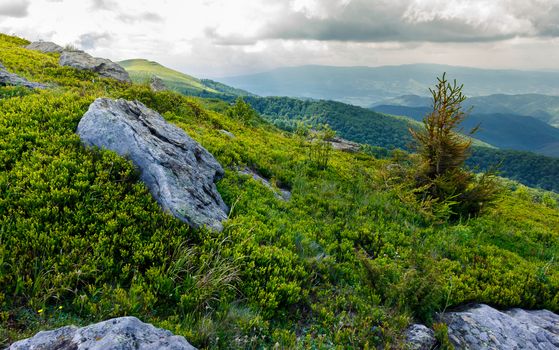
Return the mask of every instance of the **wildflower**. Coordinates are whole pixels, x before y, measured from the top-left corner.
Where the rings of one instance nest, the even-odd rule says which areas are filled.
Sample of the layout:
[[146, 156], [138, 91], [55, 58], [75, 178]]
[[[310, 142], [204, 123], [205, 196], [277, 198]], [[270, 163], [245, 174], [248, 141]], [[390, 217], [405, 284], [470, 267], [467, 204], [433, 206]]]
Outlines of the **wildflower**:
[[43, 309], [39, 309], [38, 312], [39, 314], [43, 313], [44, 310]]

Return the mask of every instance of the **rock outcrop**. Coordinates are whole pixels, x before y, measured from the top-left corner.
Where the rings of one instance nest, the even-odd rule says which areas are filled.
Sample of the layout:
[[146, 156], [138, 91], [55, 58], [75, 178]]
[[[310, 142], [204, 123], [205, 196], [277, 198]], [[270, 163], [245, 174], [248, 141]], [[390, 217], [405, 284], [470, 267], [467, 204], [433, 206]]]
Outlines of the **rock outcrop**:
[[211, 154], [179, 128], [166, 122], [161, 115], [136, 101], [132, 102], [121, 99], [115, 100], [100, 98], [93, 102], [79, 123], [77, 132], [86, 145], [111, 150], [123, 156], [129, 157], [141, 172], [141, 178], [162, 208], [193, 227], [205, 226], [217, 230], [223, 229], [222, 223], [227, 217], [228, 209], [217, 190], [214, 182], [223, 176], [224, 170]]
[[129, 75], [121, 66], [107, 59], [101, 58], [96, 58], [82, 51], [63, 51], [60, 57], [59, 64], [62, 66], [69, 66], [77, 69], [93, 71], [104, 77], [113, 78], [120, 81], [127, 82], [131, 82]]
[[44, 41], [36, 41], [38, 42], [33, 42], [25, 47], [28, 49], [38, 51], [45, 53], [62, 53], [64, 50], [64, 48], [52, 42]]
[[532, 349], [545, 350], [559, 349], [559, 316], [547, 310], [528, 311], [520, 309], [512, 309], [502, 312], [483, 304], [475, 304], [461, 311], [444, 313], [442, 319], [448, 326], [449, 339], [457, 349], [524, 349], [528, 350]]
[[125, 82], [131, 82], [129, 75], [123, 67], [107, 59], [94, 57], [85, 52], [78, 50], [66, 49], [52, 42], [37, 41], [26, 46], [27, 49], [38, 51], [45, 53], [60, 53], [59, 65], [64, 66], [68, 66], [82, 70], [89, 70], [97, 73], [101, 76], [111, 78]]
[[8, 72], [4, 66], [0, 62], [0, 86], [22, 86], [33, 89], [42, 89], [47, 88], [47, 86], [39, 83], [31, 82], [13, 73]]
[[149, 85], [153, 92], [158, 92], [166, 90], [168, 89], [162, 79], [155, 75], [152, 75], [149, 82]]
[[406, 342], [407, 346], [406, 349], [411, 350], [430, 350], [436, 345], [436, 341], [433, 330], [423, 325], [419, 324], [413, 324], [406, 330], [405, 337]]
[[334, 149], [352, 153], [356, 153], [356, 152], [360, 151], [361, 147], [360, 144], [341, 138], [337, 137], [331, 138], [333, 139], [328, 140]]
[[146, 324], [134, 317], [121, 317], [80, 328], [69, 326], [50, 331], [39, 332], [34, 337], [16, 342], [10, 346], [8, 350], [90, 350], [125, 350], [129, 349], [148, 350], [196, 350], [183, 336], [175, 336], [169, 331], [157, 328], [150, 324]]

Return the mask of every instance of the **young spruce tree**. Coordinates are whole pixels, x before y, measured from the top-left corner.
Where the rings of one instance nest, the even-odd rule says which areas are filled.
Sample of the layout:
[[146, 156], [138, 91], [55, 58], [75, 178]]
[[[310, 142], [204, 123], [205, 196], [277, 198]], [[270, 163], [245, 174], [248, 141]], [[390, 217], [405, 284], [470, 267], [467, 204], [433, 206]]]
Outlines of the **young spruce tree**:
[[[418, 152], [422, 160], [422, 164], [417, 177], [417, 186], [424, 189], [422, 195], [448, 204], [454, 217], [477, 215], [480, 211], [494, 200], [498, 192], [495, 177], [491, 174], [483, 174], [478, 176], [464, 169], [464, 163], [470, 154], [472, 139], [460, 134], [459, 124], [466, 118], [467, 114], [461, 107], [466, 98], [462, 91], [463, 85], [458, 85], [455, 80], [452, 84], [446, 80], [446, 73], [441, 78], [437, 78], [438, 81], [434, 89], [430, 89], [433, 99], [433, 108], [430, 114], [425, 117], [423, 123], [424, 127], [419, 130], [409, 129], [417, 144]], [[469, 132], [468, 137], [477, 132], [478, 126]]]

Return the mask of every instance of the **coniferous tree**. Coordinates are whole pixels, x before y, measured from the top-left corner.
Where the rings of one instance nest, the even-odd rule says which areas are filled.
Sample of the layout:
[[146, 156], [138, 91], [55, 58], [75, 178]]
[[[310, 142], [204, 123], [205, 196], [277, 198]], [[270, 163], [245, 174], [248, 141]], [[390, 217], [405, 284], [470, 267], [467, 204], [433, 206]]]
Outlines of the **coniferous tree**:
[[[491, 173], [478, 176], [464, 169], [464, 163], [469, 156], [472, 142], [471, 138], [460, 135], [459, 125], [466, 118], [467, 114], [462, 108], [462, 104], [467, 97], [462, 93], [463, 85], [458, 85], [456, 81], [450, 84], [444, 73], [441, 78], [437, 78], [438, 81], [434, 89], [430, 89], [433, 99], [433, 108], [430, 114], [424, 118], [422, 129], [416, 130], [410, 128], [410, 132], [416, 141], [419, 155], [423, 161], [416, 180], [418, 187], [424, 188], [422, 195], [442, 202], [446, 201], [450, 205], [453, 216], [468, 216], [477, 214], [492, 201], [494, 200], [498, 192], [495, 180]], [[468, 136], [472, 135], [477, 131], [477, 127], [469, 131]]]

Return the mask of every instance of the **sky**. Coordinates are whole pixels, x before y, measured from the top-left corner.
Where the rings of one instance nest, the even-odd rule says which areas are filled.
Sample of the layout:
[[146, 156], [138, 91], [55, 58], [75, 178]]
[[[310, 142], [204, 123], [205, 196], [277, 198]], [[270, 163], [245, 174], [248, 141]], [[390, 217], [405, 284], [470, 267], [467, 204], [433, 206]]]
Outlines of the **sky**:
[[0, 0], [0, 31], [33, 40], [53, 41], [61, 45], [73, 45], [99, 57], [105, 57], [116, 61], [133, 58], [146, 58], [200, 78], [215, 78], [259, 72], [279, 67], [312, 64], [343, 66], [375, 66], [420, 63], [432, 63], [489, 68], [533, 70], [559, 70], [559, 0], [181, 0]]

